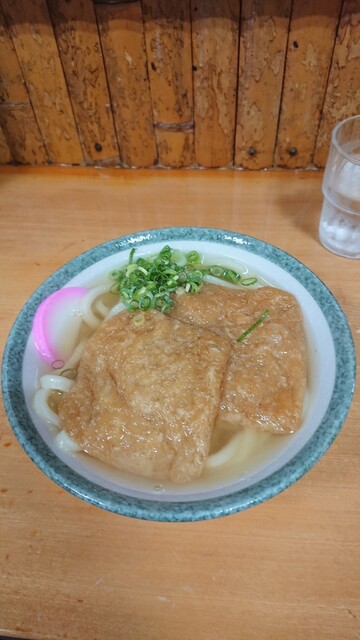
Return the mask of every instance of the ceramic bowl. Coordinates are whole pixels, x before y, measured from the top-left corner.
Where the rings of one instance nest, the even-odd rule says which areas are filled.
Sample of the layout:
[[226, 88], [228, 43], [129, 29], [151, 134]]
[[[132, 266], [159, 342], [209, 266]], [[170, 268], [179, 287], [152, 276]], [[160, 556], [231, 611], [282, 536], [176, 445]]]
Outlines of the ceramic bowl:
[[[46, 280], [32, 295], [19, 314], [10, 333], [4, 352], [2, 378], [4, 404], [10, 424], [21, 445], [32, 460], [49, 478], [74, 495], [105, 510], [131, 517], [162, 521], [194, 521], [219, 517], [242, 511], [267, 500], [284, 490], [305, 474], [328, 449], [342, 426], [350, 406], [355, 382], [355, 355], [353, 341], [346, 317], [331, 293], [315, 274], [293, 257], [276, 247], [251, 237], [225, 230], [205, 228], [176, 227], [151, 230], [114, 239], [87, 251], [63, 266]], [[116, 472], [82, 454], [71, 454], [57, 447], [54, 431], [33, 412], [32, 401], [36, 384], [42, 365], [34, 345], [32, 323], [35, 312], [42, 300], [64, 286], [88, 286], [96, 282], [100, 275], [111, 271], [127, 261], [130, 248], [135, 247], [138, 255], [158, 252], [166, 244], [185, 251], [195, 249], [204, 255], [217, 256], [224, 263], [239, 262], [271, 284], [295, 294], [303, 313], [308, 352], [309, 371], [308, 394], [302, 427], [292, 436], [274, 436], [277, 445], [264, 448], [264, 452], [247, 464], [232, 468], [229, 473], [202, 478], [190, 485], [175, 487], [168, 487]]]

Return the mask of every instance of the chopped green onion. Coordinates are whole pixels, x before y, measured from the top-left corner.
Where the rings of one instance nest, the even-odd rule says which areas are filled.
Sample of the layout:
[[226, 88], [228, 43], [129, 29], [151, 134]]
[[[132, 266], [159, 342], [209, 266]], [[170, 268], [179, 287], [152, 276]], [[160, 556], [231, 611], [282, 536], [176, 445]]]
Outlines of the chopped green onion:
[[133, 260], [133, 257], [135, 252], [135, 248], [133, 248], [135, 247], [131, 248], [129, 256], [129, 261], [128, 263], [129, 265], [132, 264]]
[[256, 328], [260, 325], [262, 324], [262, 323], [269, 314], [269, 309], [267, 309], [254, 323], [237, 338], [237, 342], [241, 342]]
[[140, 257], [139, 257], [136, 262], [137, 262], [137, 265], [145, 267], [147, 266], [147, 261], [144, 259]]
[[208, 274], [218, 278], [220, 278], [223, 276], [224, 270], [223, 268], [217, 265], [213, 265], [208, 268]]
[[[140, 257], [135, 260], [135, 247], [130, 250], [128, 263], [119, 270], [115, 270], [109, 275], [114, 281], [109, 291], [119, 294], [124, 306], [131, 311], [153, 309], [166, 313], [170, 312], [174, 304], [172, 297], [176, 292], [183, 291], [190, 293], [197, 293], [202, 289], [205, 275], [211, 275], [216, 278], [235, 284], [242, 284], [241, 275], [232, 269], [226, 268], [220, 265], [214, 265], [207, 267], [202, 265], [202, 256], [196, 251], [191, 251], [186, 254], [165, 245], [158, 254], [148, 257]], [[244, 286], [249, 286], [256, 278], [246, 278]]]
[[235, 283], [239, 281], [241, 278], [240, 274], [231, 269], [225, 269], [223, 275], [223, 279], [229, 282]]
[[240, 281], [241, 275], [231, 269], [225, 268], [218, 265], [211, 265], [207, 270], [207, 274], [220, 279], [234, 284]]
[[257, 283], [257, 278], [255, 277], [247, 277], [249, 278], [244, 278], [241, 280], [241, 284], [244, 286], [251, 286]]
[[139, 308], [144, 311], [150, 308], [151, 304], [151, 299], [148, 297], [142, 297], [139, 301]]
[[186, 255], [186, 259], [188, 264], [200, 264], [201, 260], [200, 254], [196, 251], [191, 251]]

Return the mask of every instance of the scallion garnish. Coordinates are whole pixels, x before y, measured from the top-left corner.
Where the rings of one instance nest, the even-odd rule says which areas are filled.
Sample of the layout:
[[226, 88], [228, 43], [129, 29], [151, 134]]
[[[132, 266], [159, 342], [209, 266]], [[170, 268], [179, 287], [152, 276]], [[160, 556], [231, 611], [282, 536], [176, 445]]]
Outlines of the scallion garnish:
[[237, 338], [237, 342], [241, 342], [256, 328], [260, 325], [261, 325], [264, 320], [269, 314], [269, 309], [267, 309], [251, 326], [247, 329]]
[[[148, 258], [140, 257], [135, 261], [135, 248], [131, 249], [128, 262], [123, 268], [113, 271], [110, 276], [114, 282], [109, 290], [113, 293], [119, 293], [122, 301], [126, 308], [132, 311], [139, 309], [143, 310], [154, 309], [167, 313], [171, 310], [174, 305], [173, 294], [179, 290], [183, 290], [188, 293], [195, 293], [201, 290], [205, 276], [210, 275], [218, 279], [234, 284], [242, 284], [242, 276], [232, 269], [218, 265], [204, 266], [201, 255], [196, 251], [191, 251], [184, 255], [167, 245], [157, 254]], [[257, 278], [250, 278], [251, 282], [245, 282], [245, 286], [257, 283]]]
[[257, 278], [255, 277], [250, 277], [246, 278], [242, 278], [241, 283], [244, 286], [252, 286], [257, 283]]
[[225, 268], [218, 265], [213, 265], [207, 268], [207, 274], [225, 281], [235, 284], [241, 281], [241, 275], [235, 271], [231, 269]]
[[201, 258], [198, 252], [196, 251], [191, 251], [186, 255], [186, 259], [188, 264], [200, 264], [201, 262]]
[[132, 264], [133, 260], [133, 257], [135, 252], [135, 248], [133, 246], [130, 251], [129, 259], [128, 263], [129, 265]]

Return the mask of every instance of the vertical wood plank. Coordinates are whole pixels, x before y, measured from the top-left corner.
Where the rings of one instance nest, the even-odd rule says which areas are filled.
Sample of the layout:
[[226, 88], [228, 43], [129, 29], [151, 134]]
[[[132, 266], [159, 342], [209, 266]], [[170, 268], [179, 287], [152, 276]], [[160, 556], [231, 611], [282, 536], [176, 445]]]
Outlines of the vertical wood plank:
[[[55, 163], [68, 163], [79, 164], [83, 159], [70, 103], [54, 36], [45, 0], [29, 0], [24, 3], [20, 0], [2, 0], [2, 6], [10, 31], [21, 69], [36, 117], [37, 122], [43, 138], [49, 159]], [[16, 118], [18, 121], [21, 113], [16, 113]], [[28, 121], [31, 113], [28, 109]]]
[[147, 72], [146, 52], [141, 7], [140, 1], [129, 4], [112, 5], [102, 4], [96, 5], [96, 11], [113, 110], [116, 130], [121, 150], [122, 161], [128, 166], [145, 167], [154, 165], [157, 161], [157, 151], [152, 116], [152, 109], [149, 80]]
[[11, 162], [13, 158], [2, 128], [0, 124], [0, 164], [7, 164]]
[[184, 167], [188, 167], [192, 165], [194, 160], [194, 133], [192, 129], [188, 130], [177, 130], [171, 131], [158, 128], [156, 132], [159, 152], [159, 157], [163, 166], [180, 168]]
[[360, 113], [360, 2], [356, 0], [345, 0], [340, 20], [326, 95], [315, 151], [314, 162], [317, 166], [323, 167], [326, 163], [331, 137], [332, 129], [337, 123], [346, 118]]
[[[192, 78], [191, 29], [189, 0], [142, 0], [146, 45], [154, 121], [159, 163], [168, 166], [183, 166], [178, 164], [184, 161], [187, 165], [193, 163], [194, 159], [189, 128], [193, 126], [193, 97]], [[179, 133], [175, 135], [177, 129]]]
[[241, 23], [236, 135], [235, 164], [244, 168], [259, 169], [272, 166], [273, 164], [281, 97], [291, 4], [291, 0], [243, 0], [241, 7]]
[[195, 145], [196, 162], [205, 167], [219, 167], [232, 165], [234, 153], [238, 50], [240, 0], [192, 0], [192, 30], [194, 77]]
[[187, 123], [193, 119], [192, 83], [191, 68], [191, 40], [189, 0], [142, 0], [149, 73], [154, 117], [155, 122], [172, 125]]
[[[6, 148], [8, 148], [11, 158], [17, 162], [28, 164], [45, 164], [48, 158], [41, 135], [30, 101], [29, 96], [19, 64], [9, 31], [5, 22], [3, 11], [0, 6], [0, 122], [2, 129], [2, 154], [7, 155]], [[4, 139], [6, 144], [4, 148]]]
[[293, 5], [287, 53], [287, 60], [277, 143], [275, 157], [275, 165], [288, 168], [305, 167], [312, 163], [331, 60], [333, 47], [341, 6], [341, 0], [327, 0], [326, 4], [321, 0], [293, 0]]
[[6, 140], [14, 160], [21, 164], [41, 165], [48, 163], [48, 158], [41, 135], [34, 125], [34, 115], [30, 106], [26, 104], [22, 105], [18, 104], [11, 107], [7, 105], [0, 106], [0, 124], [5, 134]]
[[100, 163], [116, 164], [120, 162], [119, 152], [113, 120], [106, 77], [94, 7], [92, 0], [69, 1], [65, 0], [47, 0], [54, 28], [69, 92], [86, 161], [90, 163]]
[[5, 103], [9, 102], [16, 103], [29, 103], [29, 95], [23, 77], [9, 31], [5, 22], [5, 18], [0, 5], [0, 103]]

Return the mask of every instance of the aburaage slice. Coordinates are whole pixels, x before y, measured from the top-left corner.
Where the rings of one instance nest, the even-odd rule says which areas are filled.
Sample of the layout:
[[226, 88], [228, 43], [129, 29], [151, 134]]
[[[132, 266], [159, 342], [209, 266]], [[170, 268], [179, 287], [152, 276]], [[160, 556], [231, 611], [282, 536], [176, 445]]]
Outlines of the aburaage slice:
[[[290, 433], [298, 429], [301, 424], [307, 374], [306, 345], [301, 310], [294, 296], [287, 292], [268, 286], [247, 291], [206, 284], [199, 293], [192, 295], [182, 295], [177, 297], [172, 316], [184, 322], [208, 329], [228, 339], [233, 346], [225, 379], [219, 415], [221, 420], [232, 424], [275, 433]], [[249, 334], [243, 342], [237, 343], [236, 339], [258, 319], [268, 308], [269, 314], [262, 324]]]
[[90, 338], [80, 364], [76, 381], [70, 392], [64, 394], [59, 407], [60, 426], [89, 454], [121, 469], [155, 479], [170, 479], [181, 484], [200, 476], [207, 459], [214, 422], [219, 408], [222, 383], [231, 347], [227, 340], [211, 331], [180, 322], [156, 311], [130, 313], [125, 311], [107, 322]]

